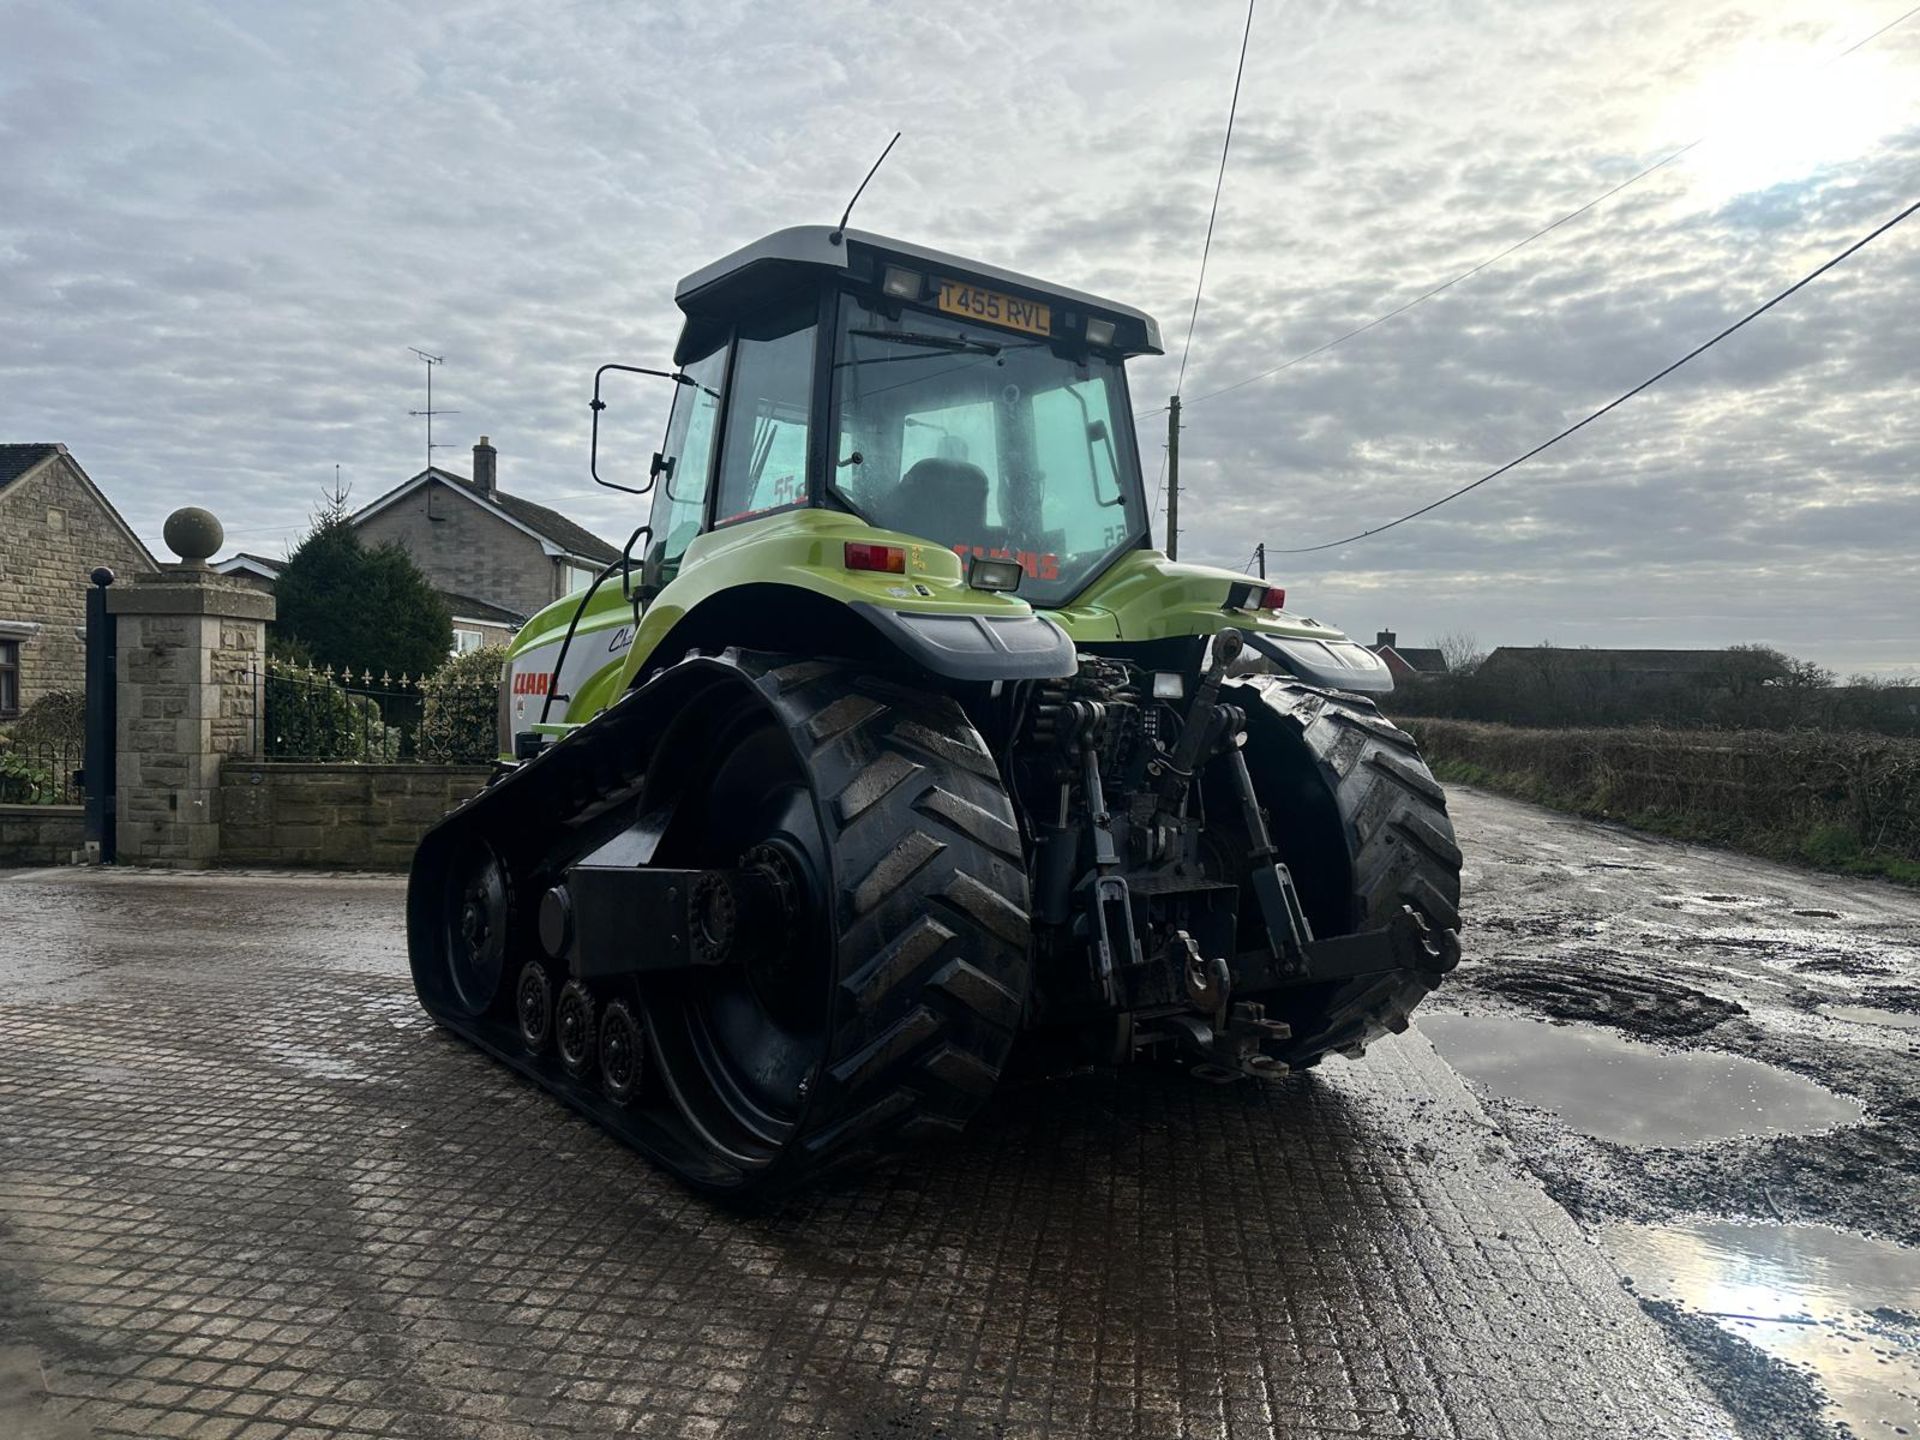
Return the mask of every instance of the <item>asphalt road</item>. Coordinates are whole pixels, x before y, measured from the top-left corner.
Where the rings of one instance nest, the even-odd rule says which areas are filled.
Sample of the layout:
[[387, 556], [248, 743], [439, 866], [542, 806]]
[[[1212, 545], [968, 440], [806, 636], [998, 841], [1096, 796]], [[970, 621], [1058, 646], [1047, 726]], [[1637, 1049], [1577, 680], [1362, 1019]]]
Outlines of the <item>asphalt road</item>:
[[[596, 1131], [424, 1021], [406, 979], [396, 879], [40, 871], [0, 875], [0, 1435], [44, 1436], [764, 1436], [1710, 1436], [1735, 1432], [1678, 1343], [1623, 1287], [1617, 1270], [1517, 1157], [1477, 1100], [1417, 1033], [1278, 1085], [1214, 1087], [1151, 1071], [1054, 1082], [1005, 1096], [956, 1143], [757, 1219], [738, 1219], [688, 1196]], [[1527, 808], [1469, 796], [1459, 810], [1477, 887], [1513, 852], [1570, 844]]]

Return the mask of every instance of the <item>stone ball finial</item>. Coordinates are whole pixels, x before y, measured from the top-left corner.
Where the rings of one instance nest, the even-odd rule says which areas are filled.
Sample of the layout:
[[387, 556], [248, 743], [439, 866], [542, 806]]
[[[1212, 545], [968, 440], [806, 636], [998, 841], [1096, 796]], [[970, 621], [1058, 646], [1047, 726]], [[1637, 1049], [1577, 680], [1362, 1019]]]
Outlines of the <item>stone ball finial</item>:
[[174, 511], [165, 521], [163, 535], [165, 542], [188, 566], [203, 566], [208, 558], [220, 548], [224, 541], [224, 529], [217, 517], [203, 507], [189, 506]]

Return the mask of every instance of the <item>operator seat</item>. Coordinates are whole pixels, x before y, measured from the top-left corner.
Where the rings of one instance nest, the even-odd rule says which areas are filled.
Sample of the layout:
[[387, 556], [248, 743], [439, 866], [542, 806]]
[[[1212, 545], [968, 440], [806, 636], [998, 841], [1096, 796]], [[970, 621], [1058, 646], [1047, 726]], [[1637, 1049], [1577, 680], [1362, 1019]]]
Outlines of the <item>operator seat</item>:
[[899, 528], [913, 534], [922, 534], [945, 545], [978, 545], [986, 541], [986, 508], [989, 480], [982, 468], [969, 462], [942, 458], [925, 458], [911, 466], [901, 480], [890, 509], [897, 518]]

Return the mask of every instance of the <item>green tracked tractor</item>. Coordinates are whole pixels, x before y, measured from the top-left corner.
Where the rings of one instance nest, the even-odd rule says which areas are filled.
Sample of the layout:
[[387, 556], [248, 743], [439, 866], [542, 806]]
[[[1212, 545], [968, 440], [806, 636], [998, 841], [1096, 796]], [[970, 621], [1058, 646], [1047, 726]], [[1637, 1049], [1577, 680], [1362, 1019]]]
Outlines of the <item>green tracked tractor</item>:
[[962, 1126], [1007, 1074], [1156, 1058], [1206, 1080], [1273, 1079], [1406, 1026], [1409, 1011], [1457, 961], [1459, 860], [1443, 796], [1410, 740], [1368, 698], [1392, 688], [1382, 663], [1336, 630], [1290, 613], [1265, 579], [1171, 561], [1153, 546], [1123, 362], [1160, 351], [1157, 325], [1140, 311], [960, 258], [859, 232], [812, 227], [780, 231], [690, 276], [676, 292], [686, 323], [669, 373], [671, 404], [663, 447], [619, 485], [600, 443], [603, 373], [594, 396], [594, 478], [649, 495], [648, 521], [590, 589], [535, 616], [514, 644], [502, 681], [498, 778], [424, 837], [411, 870], [407, 924], [414, 984], [427, 1012], [704, 1192], [760, 1196]]

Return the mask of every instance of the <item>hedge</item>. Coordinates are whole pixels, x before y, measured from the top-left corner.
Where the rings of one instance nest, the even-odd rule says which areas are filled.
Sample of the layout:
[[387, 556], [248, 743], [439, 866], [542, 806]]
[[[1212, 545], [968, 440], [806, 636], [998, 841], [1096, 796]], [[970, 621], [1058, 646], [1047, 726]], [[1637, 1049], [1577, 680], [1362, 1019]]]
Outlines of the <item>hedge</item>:
[[1588, 815], [1612, 818], [1668, 833], [1711, 839], [1773, 857], [1791, 857], [1920, 883], [1920, 741], [1854, 732], [1524, 728], [1478, 722], [1401, 717], [1443, 778], [1467, 781]]

